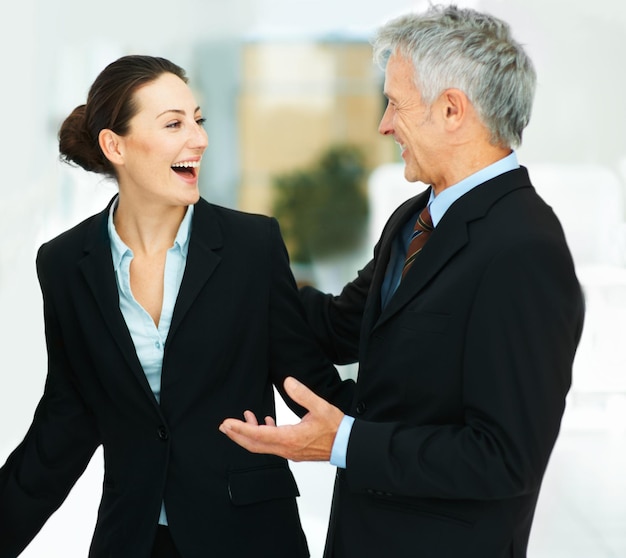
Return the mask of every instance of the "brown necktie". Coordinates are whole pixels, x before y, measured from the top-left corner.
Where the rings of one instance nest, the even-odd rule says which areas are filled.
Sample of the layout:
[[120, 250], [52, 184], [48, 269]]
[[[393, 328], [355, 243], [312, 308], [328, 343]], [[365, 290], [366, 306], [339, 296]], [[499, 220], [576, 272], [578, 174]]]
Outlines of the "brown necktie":
[[403, 279], [414, 261], [417, 255], [422, 249], [426, 241], [434, 229], [428, 206], [426, 206], [417, 218], [410, 242], [401, 277]]

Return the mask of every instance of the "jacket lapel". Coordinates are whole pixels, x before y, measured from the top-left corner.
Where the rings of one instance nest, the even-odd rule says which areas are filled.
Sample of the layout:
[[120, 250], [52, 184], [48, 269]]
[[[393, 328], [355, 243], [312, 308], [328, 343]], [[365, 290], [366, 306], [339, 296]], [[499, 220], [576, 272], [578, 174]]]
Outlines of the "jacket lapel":
[[[373, 328], [378, 327], [394, 316], [426, 287], [446, 264], [452, 258], [469, 242], [469, 223], [484, 217], [492, 205], [512, 191], [522, 187], [531, 187], [526, 169], [522, 168], [505, 173], [475, 188], [453, 203], [435, 229], [431, 236], [388, 304], [382, 311]], [[425, 206], [428, 198], [423, 194], [414, 198], [415, 202], [407, 208], [401, 221], [405, 222], [409, 213], [413, 213]], [[381, 281], [376, 288], [380, 290]], [[393, 237], [386, 242], [392, 242]]]
[[[119, 296], [113, 266], [108, 229], [108, 217], [112, 199], [106, 209], [94, 217], [86, 236], [85, 254], [78, 264], [101, 312], [102, 317], [122, 354], [149, 398], [157, 404], [137, 356], [133, 342], [119, 307]], [[168, 342], [173, 336], [199, 293], [220, 262], [220, 257], [212, 251], [222, 246], [222, 236], [215, 213], [208, 203], [201, 199], [195, 206], [187, 261], [184, 275], [176, 302], [168, 336]]]
[[409, 218], [426, 205], [430, 195], [430, 188], [425, 191], [406, 201], [395, 210], [381, 234], [379, 243], [374, 250], [374, 255], [376, 262], [369, 293], [364, 312], [362, 323], [361, 339], [365, 338], [367, 334], [373, 327], [381, 312], [381, 290], [396, 237]]
[[439, 229], [439, 225], [435, 230], [400, 284], [388, 304], [383, 310], [376, 325], [378, 327], [399, 311], [416, 296], [420, 293], [425, 286], [432, 280], [445, 265], [468, 241], [467, 228], [467, 221], [463, 220], [450, 223], [450, 225]]
[[106, 209], [94, 217], [86, 236], [85, 255], [78, 264], [97, 303], [103, 319], [122, 354], [147, 395], [157, 404], [136, 354], [134, 345], [119, 306], [119, 295], [114, 272], [107, 224], [110, 206], [113, 201], [112, 199]]
[[222, 232], [217, 222], [217, 215], [208, 202], [201, 198], [194, 207], [194, 211], [189, 248], [184, 275], [176, 302], [167, 341], [169, 343], [198, 295], [222, 259], [214, 250], [219, 250], [223, 244]]

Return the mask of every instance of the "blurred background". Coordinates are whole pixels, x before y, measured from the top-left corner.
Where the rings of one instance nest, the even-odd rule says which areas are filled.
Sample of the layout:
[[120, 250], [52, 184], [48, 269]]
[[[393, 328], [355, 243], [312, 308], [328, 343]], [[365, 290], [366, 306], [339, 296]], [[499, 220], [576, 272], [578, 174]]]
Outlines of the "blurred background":
[[[384, 222], [394, 208], [424, 186], [403, 181], [399, 152], [392, 140], [376, 134], [384, 106], [381, 71], [373, 64], [369, 40], [378, 26], [398, 14], [426, 8], [423, 1], [289, 0], [143, 0], [96, 3], [85, 0], [23, 0], [4, 4], [0, 9], [5, 30], [0, 37], [4, 75], [1, 88], [3, 181], [0, 194], [0, 464], [24, 436], [44, 385], [46, 363], [40, 294], [33, 261], [39, 244], [103, 208], [115, 192], [115, 185], [58, 162], [56, 135], [60, 123], [75, 106], [84, 102], [89, 86], [105, 65], [124, 54], [141, 53], [167, 57], [187, 69], [207, 121], [210, 144], [202, 163], [201, 194], [214, 203], [279, 217], [297, 278], [336, 293], [367, 260]], [[626, 103], [622, 100], [626, 81], [626, 5], [620, 0], [570, 1], [561, 0], [459, 0], [457, 4], [488, 11], [507, 20], [536, 63], [538, 87], [532, 120], [518, 154], [538, 189], [562, 220], [587, 297], [588, 313], [562, 429], [545, 478], [529, 548], [530, 558], [613, 558], [626, 556], [626, 241]], [[102, 457], [99, 451], [61, 509], [54, 515], [22, 556], [30, 558], [85, 558], [102, 488]], [[292, 464], [302, 493], [299, 503], [313, 558], [321, 558], [332, 490], [333, 468], [326, 463]], [[281, 405], [278, 421], [288, 422], [296, 419]], [[341, 373], [355, 376], [356, 369], [346, 366]]]

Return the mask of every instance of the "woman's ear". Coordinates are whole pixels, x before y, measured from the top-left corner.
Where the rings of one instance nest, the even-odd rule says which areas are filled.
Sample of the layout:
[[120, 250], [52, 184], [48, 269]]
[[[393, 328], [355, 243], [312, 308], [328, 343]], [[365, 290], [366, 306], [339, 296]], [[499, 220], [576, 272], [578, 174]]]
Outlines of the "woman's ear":
[[105, 156], [112, 164], [119, 165], [123, 164], [124, 160], [123, 153], [121, 149], [121, 137], [110, 129], [104, 129], [100, 131], [98, 138], [99, 144], [102, 151]]

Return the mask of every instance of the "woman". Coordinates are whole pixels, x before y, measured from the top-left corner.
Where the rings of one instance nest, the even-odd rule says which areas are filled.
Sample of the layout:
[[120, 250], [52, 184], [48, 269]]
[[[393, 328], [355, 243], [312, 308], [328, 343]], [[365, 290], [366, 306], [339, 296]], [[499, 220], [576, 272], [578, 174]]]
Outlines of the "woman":
[[[0, 471], [0, 558], [17, 556], [66, 497], [100, 443], [104, 449], [105, 470], [103, 492], [89, 557], [298, 557], [309, 556], [295, 501], [297, 488], [286, 461], [270, 455], [253, 455], [233, 444], [217, 430], [222, 419], [249, 408], [259, 416], [275, 415], [272, 384], [282, 391], [283, 378], [292, 374], [338, 406], [347, 407], [354, 385], [341, 381], [333, 367], [321, 356], [306, 325], [276, 220], [214, 206], [199, 197], [198, 175], [207, 140], [202, 115], [181, 68], [162, 58], [127, 55], [106, 67], [91, 87], [86, 104], [77, 107], [62, 125], [59, 136], [62, 159], [116, 180], [120, 190], [106, 209], [40, 247], [36, 264], [43, 295], [49, 367], [45, 390], [28, 433]], [[295, 412], [303, 411], [288, 400]]]

